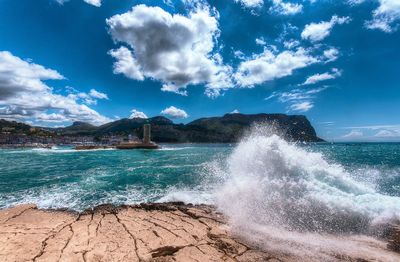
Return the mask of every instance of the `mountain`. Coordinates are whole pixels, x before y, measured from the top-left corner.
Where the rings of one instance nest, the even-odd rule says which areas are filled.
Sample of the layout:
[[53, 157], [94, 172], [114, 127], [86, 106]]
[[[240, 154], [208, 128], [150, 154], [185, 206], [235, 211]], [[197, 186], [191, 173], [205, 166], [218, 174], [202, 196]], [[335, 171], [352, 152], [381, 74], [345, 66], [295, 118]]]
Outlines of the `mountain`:
[[31, 126], [26, 124], [13, 121], [9, 121], [2, 119], [0, 119], [0, 131], [6, 132], [17, 133], [23, 133], [28, 132], [31, 130]]
[[323, 140], [318, 138], [314, 129], [306, 117], [301, 115], [269, 114], [256, 114], [252, 115], [238, 114], [227, 114], [221, 117], [202, 118], [186, 124], [174, 124], [170, 119], [160, 116], [147, 119], [136, 118], [132, 119], [123, 119], [108, 123], [99, 127], [80, 125], [75, 124], [69, 127], [56, 130], [64, 134], [75, 135], [90, 134], [98, 136], [111, 135], [121, 135], [134, 134], [140, 138], [142, 137], [143, 128], [143, 124], [148, 123], [152, 125], [152, 139], [156, 142], [179, 142], [224, 143], [237, 142], [252, 125], [259, 123], [264, 123], [267, 125], [273, 125], [278, 130], [280, 135], [291, 141], [318, 142]]
[[77, 121], [70, 126], [63, 128], [59, 128], [55, 129], [56, 132], [61, 133], [64, 135], [90, 135], [97, 130], [98, 127], [95, 126], [88, 123]]
[[[152, 140], [156, 142], [163, 142], [182, 143], [186, 142], [203, 143], [230, 143], [239, 141], [242, 136], [255, 124], [262, 123], [269, 126], [273, 126], [278, 133], [286, 139], [290, 141], [309, 142], [320, 142], [324, 140], [318, 138], [314, 129], [311, 124], [305, 116], [301, 115], [271, 114], [257, 114], [247, 115], [246, 114], [227, 114], [221, 117], [201, 118], [187, 124], [175, 124], [169, 119], [163, 116], [159, 116], [147, 119], [136, 118], [132, 119], [122, 119], [99, 126], [95, 126], [84, 122], [75, 122], [70, 126], [63, 128], [41, 128], [42, 132], [50, 132], [54, 134], [68, 136], [93, 136], [98, 137], [114, 135], [124, 135], [133, 134], [140, 138], [142, 138], [144, 124], [149, 123], [152, 127]], [[30, 126], [25, 124], [3, 120], [0, 120], [0, 130], [5, 127], [5, 130], [12, 129], [18, 129], [21, 133], [29, 134]]]

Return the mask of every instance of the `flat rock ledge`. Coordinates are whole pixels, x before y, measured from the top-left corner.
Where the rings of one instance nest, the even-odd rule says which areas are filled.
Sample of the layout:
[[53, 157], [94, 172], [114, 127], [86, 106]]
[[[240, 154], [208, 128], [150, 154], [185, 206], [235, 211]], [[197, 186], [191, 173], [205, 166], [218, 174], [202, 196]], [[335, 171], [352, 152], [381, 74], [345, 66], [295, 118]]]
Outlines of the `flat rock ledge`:
[[222, 216], [216, 213], [212, 207], [185, 205], [181, 203], [167, 203], [165, 204], [143, 204], [135, 206], [120, 206], [104, 205], [79, 213], [63, 210], [42, 210], [33, 205], [22, 205], [0, 211], [0, 261], [171, 261], [284, 261], [259, 250], [250, 247], [231, 236], [227, 230]]
[[[351, 246], [350, 251], [343, 249], [335, 253], [326, 253], [323, 248], [311, 252], [308, 257], [305, 252], [296, 255], [269, 250], [263, 251], [240, 240], [230, 233], [223, 216], [215, 211], [214, 207], [203, 205], [186, 205], [180, 202], [158, 204], [146, 204], [127, 206], [102, 205], [80, 213], [66, 210], [45, 210], [39, 209], [34, 205], [22, 205], [7, 209], [0, 210], [0, 261], [66, 261], [70, 262], [81, 261], [85, 262], [94, 261], [137, 261], [141, 262], [154, 261], [181, 261], [186, 262], [197, 261], [201, 262], [212, 261], [258, 261], [281, 262], [338, 261], [357, 262], [380, 261], [395, 262], [400, 261], [400, 249], [400, 224], [392, 225], [387, 231], [387, 243], [369, 238], [355, 238], [349, 237], [341, 239]], [[266, 236], [265, 241], [277, 241]], [[308, 247], [303, 247], [303, 251], [308, 251]]]

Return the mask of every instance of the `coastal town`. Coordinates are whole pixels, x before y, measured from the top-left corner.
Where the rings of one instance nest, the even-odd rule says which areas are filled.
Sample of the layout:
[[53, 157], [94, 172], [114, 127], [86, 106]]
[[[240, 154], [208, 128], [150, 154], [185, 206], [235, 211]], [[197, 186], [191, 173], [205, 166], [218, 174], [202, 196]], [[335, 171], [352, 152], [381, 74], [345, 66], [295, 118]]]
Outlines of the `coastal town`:
[[158, 145], [151, 141], [151, 125], [146, 123], [143, 127], [143, 139], [139, 139], [136, 135], [132, 134], [126, 135], [116, 135], [94, 136], [87, 135], [83, 136], [70, 136], [61, 134], [56, 132], [45, 132], [41, 129], [33, 127], [29, 129], [29, 133], [16, 132], [16, 129], [11, 127], [5, 127], [1, 128], [0, 137], [0, 148], [51, 148], [55, 146], [71, 146], [78, 150], [87, 150], [105, 148], [128, 149], [157, 149]]

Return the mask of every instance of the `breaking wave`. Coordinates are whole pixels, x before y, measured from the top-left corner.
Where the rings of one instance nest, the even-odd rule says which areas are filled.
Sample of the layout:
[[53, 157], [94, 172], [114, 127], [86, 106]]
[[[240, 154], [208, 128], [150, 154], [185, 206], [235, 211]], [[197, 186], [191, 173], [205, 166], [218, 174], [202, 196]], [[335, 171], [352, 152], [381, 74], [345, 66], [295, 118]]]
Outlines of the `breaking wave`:
[[341, 261], [337, 254], [380, 261], [397, 261], [395, 254], [385, 252], [385, 244], [376, 238], [384, 235], [388, 223], [400, 219], [400, 198], [379, 193], [370, 179], [371, 172], [376, 174], [376, 170], [365, 169], [365, 181], [359, 179], [360, 174], [352, 174], [339, 164], [332, 163], [321, 153], [307, 151], [305, 147], [287, 142], [266, 128], [256, 127], [253, 132], [241, 141], [225, 161], [215, 161], [209, 171], [215, 176], [221, 179], [221, 183], [215, 186], [212, 200], [219, 210], [228, 217], [230, 230], [239, 237], [269, 252], [289, 257], [294, 257], [296, 261]]
[[377, 192], [370, 182], [364, 182], [354, 179], [341, 165], [328, 162], [322, 153], [310, 152], [303, 148], [287, 142], [263, 127], [256, 127], [252, 133], [242, 140], [228, 158], [225, 164], [215, 166], [213, 172], [220, 177], [224, 177], [224, 183], [216, 190], [215, 201], [218, 208], [229, 217], [233, 226], [242, 230], [250, 229], [255, 230], [264, 226], [276, 226], [291, 231], [299, 231], [339, 233], [369, 233], [381, 224], [400, 217], [400, 198], [381, 194]]

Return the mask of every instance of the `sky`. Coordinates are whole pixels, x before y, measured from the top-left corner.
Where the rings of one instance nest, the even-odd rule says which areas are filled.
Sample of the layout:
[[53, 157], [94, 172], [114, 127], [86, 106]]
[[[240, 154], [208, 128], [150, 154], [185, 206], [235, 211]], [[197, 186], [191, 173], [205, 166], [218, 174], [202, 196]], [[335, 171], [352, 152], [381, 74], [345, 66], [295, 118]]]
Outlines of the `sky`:
[[0, 0], [0, 118], [19, 121], [34, 125], [57, 127], [69, 125], [76, 120], [99, 125], [122, 118], [165, 116], [177, 123], [186, 123], [202, 117], [221, 116], [227, 113], [284, 113], [292, 115], [306, 115], [320, 136], [329, 141], [400, 141], [400, 0], [394, 0], [214, 0], [143, 0]]

